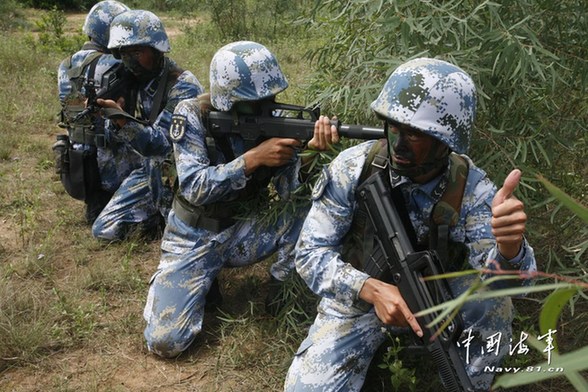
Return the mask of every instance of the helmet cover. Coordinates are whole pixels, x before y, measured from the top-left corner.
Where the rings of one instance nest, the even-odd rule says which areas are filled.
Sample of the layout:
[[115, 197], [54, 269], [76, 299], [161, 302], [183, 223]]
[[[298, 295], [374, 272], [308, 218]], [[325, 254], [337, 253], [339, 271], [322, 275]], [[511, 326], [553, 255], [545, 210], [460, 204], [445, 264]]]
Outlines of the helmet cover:
[[453, 151], [460, 154], [464, 154], [468, 152], [475, 115], [476, 105], [476, 89], [471, 77], [464, 71], [458, 67], [445, 61], [428, 58], [419, 58], [407, 62], [399, 66], [390, 76], [376, 100], [372, 102], [371, 107], [379, 116], [421, 131], [439, 140], [445, 144]]
[[212, 106], [221, 111], [229, 111], [236, 102], [261, 100], [275, 95], [284, 90], [288, 87], [288, 83], [274, 55], [264, 46], [258, 43], [249, 41], [239, 41], [227, 45], [218, 50], [213, 57], [210, 66], [210, 94]]
[[156, 15], [149, 11], [143, 10], [130, 10], [115, 17], [110, 26], [110, 37], [108, 45], [108, 49], [115, 50], [125, 47], [138, 45], [139, 46], [149, 46], [163, 53], [169, 52], [171, 48], [168, 37], [162, 22]]
[[112, 20], [121, 13], [129, 10], [130, 8], [120, 2], [112, 0], [106, 0], [97, 3], [91, 8], [85, 19], [85, 22], [82, 28], [84, 34], [92, 38], [95, 42], [104, 47], [107, 47], [109, 39], [109, 31]]

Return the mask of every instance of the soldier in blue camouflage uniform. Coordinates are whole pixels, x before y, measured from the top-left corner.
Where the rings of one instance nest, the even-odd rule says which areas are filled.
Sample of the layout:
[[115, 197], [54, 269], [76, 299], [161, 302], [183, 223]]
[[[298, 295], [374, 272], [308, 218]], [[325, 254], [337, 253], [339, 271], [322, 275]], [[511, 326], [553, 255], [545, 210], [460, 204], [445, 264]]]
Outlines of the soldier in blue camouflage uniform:
[[[147, 325], [144, 333], [149, 350], [163, 357], [175, 357], [187, 348], [201, 330], [207, 295], [221, 268], [245, 266], [258, 262], [277, 252], [277, 262], [269, 269], [274, 280], [283, 281], [294, 268], [293, 252], [305, 211], [295, 211], [293, 215], [284, 214], [275, 221], [261, 219], [262, 209], [269, 208], [266, 202], [236, 220], [234, 208], [241, 202], [262, 200], [270, 180], [281, 198], [288, 198], [290, 193], [300, 185], [302, 160], [296, 154], [302, 143], [297, 139], [271, 138], [248, 148], [240, 135], [209, 138], [202, 122], [207, 101], [202, 97], [181, 102], [177, 107], [173, 119], [175, 124], [172, 131], [179, 186], [162, 241], [162, 257], [158, 268], [152, 279], [144, 314]], [[288, 84], [273, 54], [264, 46], [253, 42], [241, 41], [226, 45], [214, 55], [210, 68], [210, 103], [215, 110], [236, 113], [253, 113], [262, 100], [274, 100], [275, 95], [286, 89]], [[308, 143], [309, 149], [324, 150], [329, 144], [338, 141], [338, 135], [329, 128], [317, 134]]]
[[[110, 24], [113, 18], [123, 12], [129, 10], [127, 6], [117, 1], [108, 0], [100, 2], [93, 6], [86, 17], [82, 30], [90, 39], [78, 52], [62, 61], [58, 69], [58, 86], [59, 98], [63, 108], [61, 125], [67, 128], [72, 150], [84, 156], [82, 165], [86, 165], [86, 176], [79, 182], [70, 184], [71, 192], [86, 203], [86, 219], [91, 225], [122, 182], [132, 171], [141, 165], [140, 156], [111, 134], [101, 118], [88, 115], [74, 121], [75, 116], [85, 109], [86, 87], [88, 82], [93, 82], [96, 90], [101, 89], [103, 76], [121, 63], [107, 50]], [[84, 168], [74, 167], [76, 163], [74, 156], [68, 157], [69, 167], [63, 168], [63, 154], [67, 153], [65, 142], [56, 166], [58, 173], [64, 175], [70, 175], [78, 170], [84, 171]]]
[[131, 230], [138, 228], [142, 232], [151, 234], [160, 227], [171, 206], [173, 173], [169, 177], [163, 170], [174, 166], [168, 161], [172, 155], [172, 147], [169, 133], [172, 115], [176, 105], [182, 100], [195, 97], [205, 91], [198, 80], [191, 72], [182, 69], [164, 54], [170, 51], [169, 40], [161, 20], [151, 12], [142, 10], [131, 10], [118, 15], [111, 23], [108, 47], [117, 58], [121, 58], [125, 68], [134, 76], [135, 82], [124, 98], [117, 101], [97, 99], [112, 124], [111, 132], [123, 141], [141, 156], [142, 163], [140, 167], [133, 170], [116, 191], [113, 197], [95, 221], [92, 230], [96, 238], [107, 240], [123, 239]]
[[[436, 191], [443, 175], [451, 169], [451, 154], [460, 154], [467, 162], [467, 178], [458, 219], [449, 231], [449, 241], [466, 247], [464, 259], [453, 263], [463, 269], [501, 268], [509, 270], [534, 271], [536, 267], [533, 251], [523, 236], [526, 220], [523, 204], [512, 194], [520, 179], [520, 171], [514, 169], [498, 192], [487, 176], [465, 154], [468, 150], [475, 111], [475, 88], [470, 76], [454, 65], [439, 60], [423, 58], [404, 63], [394, 71], [371, 107], [385, 123], [388, 146], [386, 155], [391, 187], [399, 187], [419, 244], [428, 244], [429, 226], [432, 211], [440, 196]], [[362, 271], [361, 264], [347, 258], [343, 250], [358, 207], [356, 188], [368, 153], [375, 142], [369, 141], [345, 150], [322, 173], [313, 191], [313, 204], [305, 221], [296, 250], [296, 268], [313, 292], [322, 297], [317, 316], [306, 338], [301, 344], [290, 367], [285, 383], [285, 391], [359, 391], [363, 385], [368, 367], [377, 349], [386, 340], [386, 328], [408, 327], [422, 337], [422, 328], [395, 286], [373, 278]], [[506, 297], [466, 303], [460, 312], [464, 322], [464, 330], [471, 329], [476, 337], [471, 343], [466, 370], [476, 390], [489, 390], [494, 375], [484, 372], [485, 365], [498, 365], [508, 349], [513, 313], [511, 299]], [[451, 289], [456, 296], [464, 292], [476, 277], [463, 277], [450, 280]], [[486, 339], [498, 332], [502, 333], [502, 344], [499, 354], [485, 349]], [[502, 286], [528, 284], [529, 279], [502, 281]]]

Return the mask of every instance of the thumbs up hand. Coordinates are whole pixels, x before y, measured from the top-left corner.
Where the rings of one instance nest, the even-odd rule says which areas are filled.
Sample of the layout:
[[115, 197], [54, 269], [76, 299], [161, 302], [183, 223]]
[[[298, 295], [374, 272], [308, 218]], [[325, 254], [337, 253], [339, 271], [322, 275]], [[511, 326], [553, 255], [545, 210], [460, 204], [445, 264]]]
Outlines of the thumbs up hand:
[[527, 216], [524, 210], [524, 204], [518, 199], [513, 194], [520, 181], [522, 174], [520, 170], [515, 169], [507, 176], [502, 187], [498, 191], [495, 196], [492, 203], [492, 221], [491, 219], [492, 232], [495, 237], [499, 252], [504, 257], [509, 260], [515, 257], [520, 250], [526, 225]]

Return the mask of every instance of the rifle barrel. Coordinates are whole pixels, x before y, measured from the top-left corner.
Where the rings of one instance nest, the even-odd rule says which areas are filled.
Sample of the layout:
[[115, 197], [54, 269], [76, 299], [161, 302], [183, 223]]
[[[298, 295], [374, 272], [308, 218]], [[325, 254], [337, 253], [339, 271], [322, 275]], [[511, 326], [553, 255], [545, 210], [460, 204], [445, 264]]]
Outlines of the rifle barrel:
[[341, 124], [338, 129], [340, 135], [345, 137], [359, 139], [363, 139], [367, 140], [372, 139], [379, 139], [384, 137], [384, 130], [381, 128], [372, 127], [360, 125], [355, 125]]

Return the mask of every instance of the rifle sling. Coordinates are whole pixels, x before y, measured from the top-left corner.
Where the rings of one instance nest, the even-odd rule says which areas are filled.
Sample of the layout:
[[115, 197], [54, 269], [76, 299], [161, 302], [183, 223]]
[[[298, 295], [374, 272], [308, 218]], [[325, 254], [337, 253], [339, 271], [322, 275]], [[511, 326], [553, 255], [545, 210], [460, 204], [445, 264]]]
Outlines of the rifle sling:
[[154, 98], [149, 120], [149, 124], [154, 124], [158, 116], [161, 111], [161, 107], [163, 100], [164, 94], [167, 89], [169, 69], [170, 67], [169, 59], [166, 57], [164, 57], [164, 61], [163, 72], [160, 78], [159, 82]]
[[[388, 157], [386, 149], [387, 143], [386, 139], [380, 139], [371, 149], [368, 154], [359, 179], [359, 184], [361, 184], [370, 177], [387, 168], [388, 164]], [[375, 234], [371, 225], [365, 221], [363, 231], [364, 235], [363, 248], [363, 258], [364, 262], [372, 255], [374, 246]], [[397, 208], [404, 227], [411, 242], [414, 248], [417, 242], [417, 237], [407, 212], [405, 208]], [[395, 205], [405, 205], [404, 197], [398, 188], [392, 188], [390, 185], [391, 196]]]

